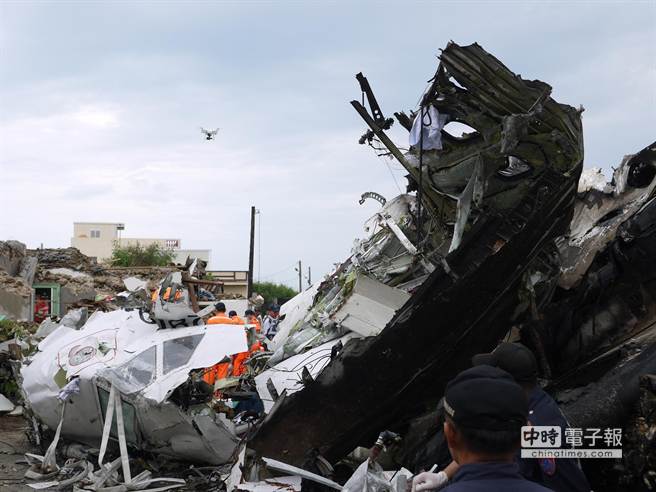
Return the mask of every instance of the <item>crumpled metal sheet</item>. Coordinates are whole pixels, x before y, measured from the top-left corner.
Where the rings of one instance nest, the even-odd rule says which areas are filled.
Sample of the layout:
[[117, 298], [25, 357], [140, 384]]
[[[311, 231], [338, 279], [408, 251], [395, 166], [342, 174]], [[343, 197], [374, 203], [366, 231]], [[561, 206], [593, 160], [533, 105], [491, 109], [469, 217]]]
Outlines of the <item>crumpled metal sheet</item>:
[[[428, 99], [443, 113], [476, 129], [479, 134], [460, 140], [444, 135], [444, 150], [425, 151], [424, 203], [426, 211], [424, 254], [435, 268], [378, 336], [351, 340], [310, 385], [279, 402], [249, 442], [251, 450], [301, 466], [309, 450], [316, 450], [329, 460], [336, 460], [377, 435], [380, 430], [412, 417], [417, 408], [399, 402], [428, 402], [438, 397], [447, 381], [460, 370], [469, 366], [472, 354], [490, 350], [507, 331], [523, 276], [535, 258], [569, 227], [583, 154], [580, 112], [549, 98], [551, 88], [542, 82], [522, 80], [477, 45], [462, 47], [451, 42], [440, 56], [441, 64]], [[458, 246], [448, 254], [450, 225], [456, 220], [456, 207], [449, 208], [447, 195], [459, 195], [470, 180], [477, 162], [484, 168], [480, 180], [486, 188], [471, 194], [482, 207], [472, 206]], [[495, 174], [506, 165], [509, 154], [529, 163], [533, 172], [513, 182]], [[416, 161], [416, 149], [401, 157], [397, 151], [392, 152], [409, 171], [411, 184], [418, 184]], [[353, 104], [380, 140], [386, 142], [384, 135], [356, 100]], [[448, 190], [440, 184], [441, 177], [451, 180]]]
[[597, 253], [614, 239], [619, 226], [638, 211], [654, 194], [656, 187], [656, 142], [635, 154], [626, 156], [614, 172], [612, 180], [601, 186], [602, 174], [596, 171], [590, 172], [582, 187], [580, 181], [579, 190], [584, 190], [578, 194], [568, 236], [561, 247], [562, 271], [559, 281], [560, 286], [567, 289], [574, 287], [581, 279], [590, 266]]
[[[144, 322], [136, 310], [118, 310], [105, 313], [96, 311], [79, 331], [62, 325], [40, 342], [38, 351], [21, 367], [22, 389], [31, 409], [38, 419], [54, 430], [57, 426], [61, 413], [57, 398], [64, 384], [74, 378], [79, 382], [79, 393], [67, 408], [61, 434], [68, 438], [96, 446], [102, 435], [103, 414], [98, 391], [107, 390], [112, 382], [121, 390], [123, 401], [131, 407], [136, 419], [136, 428], [129, 437], [133, 444], [164, 454], [204, 462], [221, 463], [230, 458], [239, 441], [232, 423], [216, 415], [208, 406], [205, 413], [196, 415], [183, 411], [167, 399], [174, 390], [188, 379], [190, 370], [213, 366], [228, 355], [248, 351], [248, 342], [242, 325], [208, 325], [159, 330], [156, 325]], [[189, 347], [192, 342], [196, 344], [192, 351], [183, 349], [182, 343]], [[141, 356], [151, 353], [153, 358]]]

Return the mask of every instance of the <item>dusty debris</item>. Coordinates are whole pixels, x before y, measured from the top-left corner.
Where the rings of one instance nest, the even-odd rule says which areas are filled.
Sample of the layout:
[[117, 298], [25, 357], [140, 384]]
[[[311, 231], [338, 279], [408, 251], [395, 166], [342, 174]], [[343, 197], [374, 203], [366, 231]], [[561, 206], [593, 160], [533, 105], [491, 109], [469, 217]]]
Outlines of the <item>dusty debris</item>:
[[[409, 188], [418, 190], [419, 202], [413, 197], [388, 201], [369, 229], [395, 245], [390, 255], [379, 254], [378, 239], [365, 243], [359, 252], [369, 263], [382, 261], [381, 272], [399, 272], [378, 280], [413, 294], [377, 337], [350, 340], [306, 388], [280, 401], [250, 442], [254, 451], [301, 465], [308, 450], [316, 449], [331, 462], [348, 453], [359, 444], [375, 437], [382, 427], [388, 427], [417, 414], [417, 408], [397, 405], [399, 401], [435, 402], [447, 381], [469, 364], [472, 354], [491, 350], [511, 325], [524, 275], [539, 257], [554, 248], [554, 239], [567, 231], [573, 208], [583, 152], [580, 111], [552, 100], [548, 84], [520, 79], [478, 45], [463, 47], [451, 43], [442, 51], [440, 64], [421, 106], [432, 106], [452, 121], [464, 122], [477, 131], [459, 139], [442, 131], [442, 150], [423, 149], [419, 144], [403, 154], [358, 101], [351, 102], [372, 131], [372, 145], [382, 145], [408, 170]], [[359, 259], [358, 251], [325, 282], [327, 287], [347, 285], [352, 264]], [[508, 167], [510, 157], [521, 159], [530, 170], [512, 178], [498, 172]], [[397, 114], [399, 121], [410, 131], [408, 121]], [[321, 286], [313, 303], [321, 305]], [[304, 422], [291, 430], [288, 422]], [[339, 280], [345, 271], [346, 281]]]
[[[20, 371], [28, 417], [67, 438], [99, 448], [99, 463], [110, 453], [116, 458], [94, 472], [84, 453], [57, 471], [57, 487], [71, 480], [95, 487], [151, 484], [145, 471], [131, 477], [131, 451], [212, 464], [210, 473], [194, 472], [199, 480], [226, 483], [227, 490], [267, 491], [321, 487], [404, 492], [412, 472], [447, 463], [449, 457], [439, 425], [441, 393], [447, 381], [471, 363], [472, 354], [491, 351], [501, 339], [520, 340], [536, 353], [546, 388], [559, 399], [570, 421], [579, 426], [622, 425], [630, 420], [632, 445], [641, 450], [653, 440], [653, 378], [643, 375], [656, 373], [656, 148], [653, 144], [623, 160], [609, 183], [599, 170], [582, 171], [583, 139], [580, 110], [553, 100], [547, 83], [522, 79], [478, 45], [462, 46], [451, 43], [442, 51], [438, 68], [417, 109], [394, 116], [408, 132], [409, 150], [403, 151], [385, 133], [395, 120], [385, 117], [365, 76], [357, 77], [372, 114], [358, 100], [351, 103], [370, 129], [359, 140], [396, 159], [408, 171], [408, 192], [389, 199], [370, 191], [361, 196], [378, 201], [382, 206], [364, 225], [364, 237], [355, 242], [350, 256], [320, 282], [282, 306], [278, 334], [269, 342], [250, 325], [206, 325], [206, 319], [220, 295], [220, 283], [200, 279], [204, 265], [187, 264], [185, 269], [110, 269], [95, 264], [75, 250], [35, 250], [36, 268], [20, 266], [27, 253], [16, 244], [5, 245], [0, 263], [8, 285], [23, 285], [31, 275], [37, 282], [55, 282], [74, 294], [88, 309], [72, 311], [59, 321], [46, 320], [29, 340], [39, 344], [37, 353], [27, 354]], [[628, 486], [651, 479], [648, 463], [629, 453], [621, 472], [603, 480]], [[376, 438], [384, 428], [402, 435], [384, 461], [398, 472], [385, 472]], [[34, 471], [52, 473], [55, 442]], [[453, 122], [469, 125], [471, 131], [459, 137], [448, 131]], [[375, 443], [368, 453], [353, 452]]]
[[0, 241], [0, 317], [6, 317], [17, 320], [26, 321], [31, 319], [31, 287], [35, 272], [35, 261], [26, 255], [26, 246], [18, 241]]

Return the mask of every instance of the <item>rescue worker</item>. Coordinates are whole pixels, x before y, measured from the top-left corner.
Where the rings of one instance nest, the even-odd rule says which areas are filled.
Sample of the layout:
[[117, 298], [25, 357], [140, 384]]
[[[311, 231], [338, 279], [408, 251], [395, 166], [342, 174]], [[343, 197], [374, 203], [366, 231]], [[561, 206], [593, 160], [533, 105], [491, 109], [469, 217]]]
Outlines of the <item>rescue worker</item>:
[[[524, 390], [528, 398], [529, 412], [528, 420], [532, 426], [557, 426], [561, 428], [561, 436], [565, 436], [565, 428], [570, 427], [564, 415], [553, 398], [540, 387], [537, 382], [538, 366], [534, 354], [525, 346], [519, 343], [508, 343], [504, 342], [497, 346], [492, 353], [474, 355], [472, 362], [475, 366], [484, 364], [498, 367], [509, 373]], [[557, 492], [589, 492], [591, 488], [585, 475], [582, 470], [578, 459], [566, 458], [547, 458], [539, 459], [523, 458], [517, 457], [521, 473], [528, 479], [543, 485]]]
[[270, 341], [275, 336], [278, 330], [279, 318], [279, 312], [280, 308], [275, 305], [271, 305], [267, 311], [267, 314], [264, 319], [262, 327], [265, 335]]
[[[515, 461], [515, 455], [519, 448], [521, 427], [527, 423], [528, 405], [525, 393], [507, 372], [492, 366], [480, 365], [463, 371], [447, 384], [444, 397], [445, 420], [444, 434], [452, 457], [459, 467], [448, 485], [441, 490], [445, 492], [511, 491], [518, 492], [542, 492], [550, 490], [526, 479], [520, 474], [518, 465]], [[439, 489], [446, 481], [445, 475], [426, 472], [415, 476], [412, 487], [413, 492]], [[443, 480], [438, 484], [435, 477], [439, 477]]]
[[[231, 357], [227, 357], [222, 361], [207, 369], [203, 376], [203, 380], [209, 384], [214, 385], [215, 381], [230, 376], [234, 371], [234, 360], [236, 356]], [[220, 302], [215, 305], [216, 311], [216, 315], [208, 319], [207, 324], [244, 324], [242, 319], [237, 316], [235, 311], [231, 311], [230, 315], [234, 314], [237, 319], [234, 319], [226, 314], [226, 308], [224, 303]]]
[[253, 310], [247, 309], [244, 314], [246, 321], [247, 324], [250, 324], [255, 325], [257, 335], [258, 334], [260, 334], [262, 330], [261, 328], [261, 324], [258, 318]]
[[[509, 373], [525, 392], [529, 407], [529, 413], [528, 420], [532, 426], [557, 426], [561, 428], [561, 436], [565, 435], [564, 431], [569, 425], [564, 415], [553, 398], [539, 387], [537, 380], [538, 369], [536, 360], [533, 353], [523, 344], [503, 342], [493, 352], [475, 355], [472, 359], [473, 366], [486, 365], [495, 366]], [[522, 474], [527, 479], [538, 483], [558, 492], [589, 492], [591, 488], [582, 470], [578, 459], [566, 458], [543, 458], [539, 459], [523, 458], [517, 453], [516, 460]], [[459, 467], [453, 462], [442, 472], [447, 479], [453, 477]]]
[[236, 322], [238, 324], [245, 324], [244, 319], [243, 319], [237, 315], [237, 312], [233, 310], [232, 310], [228, 313], [228, 317], [232, 320]]
[[205, 371], [203, 375], [203, 380], [207, 383], [213, 386], [216, 380], [225, 378], [229, 376], [232, 370], [233, 365], [231, 357], [225, 357], [222, 361], [207, 369]]
[[207, 324], [242, 324], [244, 323], [239, 323], [229, 317], [226, 313], [226, 308], [224, 303], [220, 302], [215, 305], [216, 309], [216, 314], [212, 317], [208, 319]]
[[246, 367], [245, 363], [254, 353], [265, 350], [261, 342], [256, 340], [251, 346], [248, 352], [244, 352], [237, 354], [233, 357], [233, 363], [232, 376], [240, 376], [246, 372]]
[[[156, 301], [160, 293], [161, 287], [160, 287], [153, 291], [151, 298], [152, 302]], [[164, 293], [163, 298], [164, 301], [168, 301], [170, 296], [171, 288], [172, 287], [167, 287], [167, 288]], [[177, 301], [181, 298], [182, 294], [181, 290], [177, 290], [174, 296], [174, 300]]]

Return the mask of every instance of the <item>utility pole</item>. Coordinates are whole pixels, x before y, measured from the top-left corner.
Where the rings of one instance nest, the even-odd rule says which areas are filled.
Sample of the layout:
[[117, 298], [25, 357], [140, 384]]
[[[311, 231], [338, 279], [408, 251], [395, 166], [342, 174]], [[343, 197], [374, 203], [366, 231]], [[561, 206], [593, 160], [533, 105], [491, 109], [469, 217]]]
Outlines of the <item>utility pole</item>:
[[253, 293], [253, 273], [254, 251], [254, 242], [255, 220], [255, 206], [251, 206], [250, 238], [249, 261], [248, 279], [247, 296], [250, 299]]
[[298, 262], [298, 270], [297, 268], [298, 274], [298, 279], [299, 293], [302, 292], [303, 292], [302, 281], [302, 264], [300, 259]]
[[257, 208], [255, 214], [258, 215], [257, 245], [258, 263], [257, 262], [258, 269], [258, 273], [257, 277], [258, 283], [260, 282], [261, 270], [261, 211]]
[[308, 288], [312, 286], [311, 272], [311, 268], [312, 267], [308, 266], [308, 275], [307, 279], [308, 283]]

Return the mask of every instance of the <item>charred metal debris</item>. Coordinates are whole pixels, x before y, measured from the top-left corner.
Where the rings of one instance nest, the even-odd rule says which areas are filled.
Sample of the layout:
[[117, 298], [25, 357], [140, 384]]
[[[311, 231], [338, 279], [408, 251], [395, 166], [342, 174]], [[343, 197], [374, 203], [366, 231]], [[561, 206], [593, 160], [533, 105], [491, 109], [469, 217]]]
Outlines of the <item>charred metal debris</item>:
[[[98, 447], [100, 469], [78, 488], [99, 487], [99, 482], [128, 487], [134, 462], [127, 454], [145, 453], [212, 465], [213, 486], [230, 490], [325, 489], [355, 489], [364, 479], [381, 487], [376, 490], [402, 491], [412, 473], [450, 460], [439, 427], [440, 401], [446, 382], [471, 364], [472, 355], [492, 350], [500, 340], [520, 340], [537, 354], [543, 384], [560, 402], [572, 425], [625, 426], [632, 447], [624, 460], [611, 470], [588, 470], [596, 491], [651, 479], [652, 458], [641, 459], [641, 452], [654, 444], [653, 381], [656, 358], [656, 143], [623, 159], [609, 183], [598, 168], [583, 170], [582, 110], [552, 100], [549, 84], [520, 78], [477, 44], [464, 47], [451, 42], [441, 53], [439, 65], [415, 111], [394, 113], [397, 122], [408, 131], [408, 150], [396, 145], [386, 134], [394, 120], [385, 116], [365, 76], [357, 74], [363, 100], [351, 103], [369, 128], [359, 141], [396, 160], [407, 170], [407, 192], [391, 199], [369, 190], [359, 201], [376, 200], [382, 207], [364, 225], [364, 237], [356, 241], [350, 256], [321, 281], [283, 305], [277, 335], [266, 341], [249, 325], [212, 326], [205, 323], [214, 306], [200, 309], [193, 270], [168, 273], [155, 296], [144, 295], [145, 283], [126, 282], [125, 305], [108, 312], [80, 313], [49, 327], [36, 352], [25, 356], [18, 374], [33, 427], [59, 429], [62, 437]], [[207, 370], [248, 352], [243, 373], [206, 382]], [[255, 342], [263, 342], [268, 350], [248, 353]], [[469, 130], [457, 137], [451, 128], [459, 125]], [[41, 461], [53, 463], [53, 452]]]

